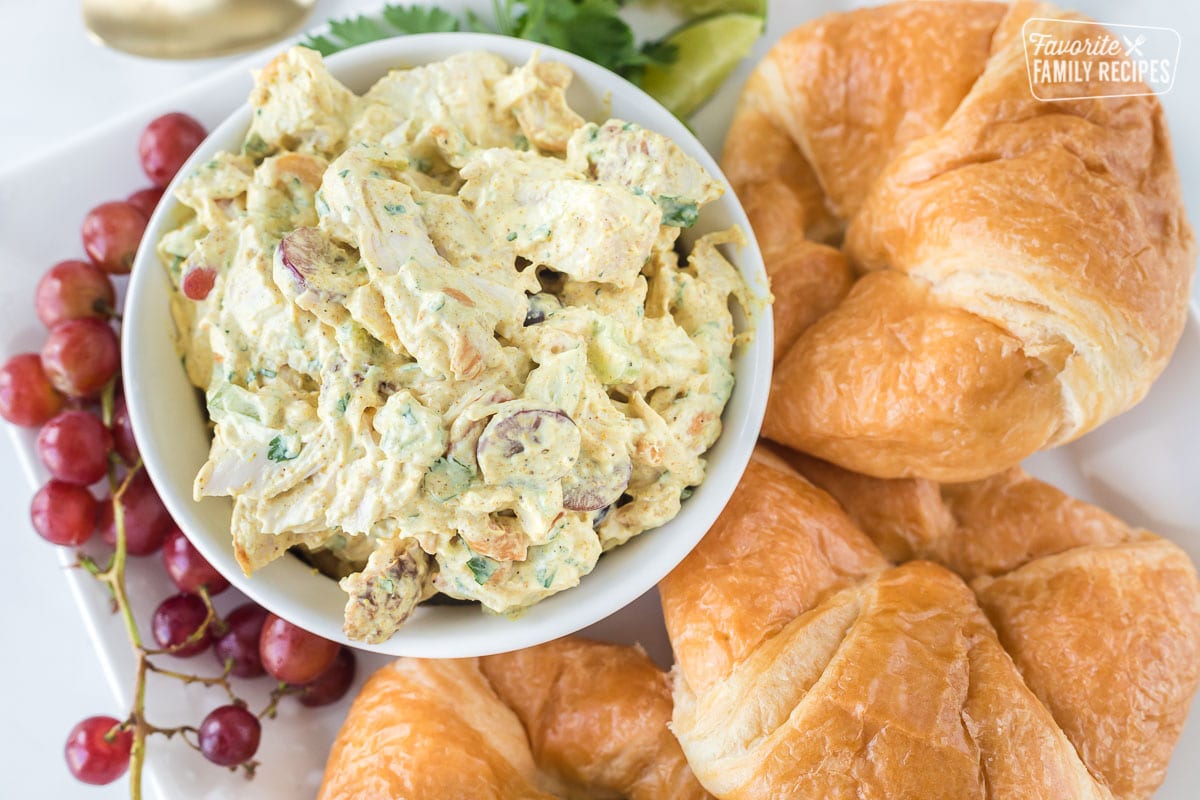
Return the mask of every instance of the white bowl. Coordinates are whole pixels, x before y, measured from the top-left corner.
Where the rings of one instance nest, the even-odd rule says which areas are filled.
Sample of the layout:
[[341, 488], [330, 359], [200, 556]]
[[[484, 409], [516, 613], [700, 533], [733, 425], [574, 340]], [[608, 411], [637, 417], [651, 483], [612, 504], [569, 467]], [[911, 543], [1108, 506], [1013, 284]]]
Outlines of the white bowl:
[[[546, 599], [514, 619], [484, 613], [478, 606], [420, 606], [395, 636], [376, 646], [347, 640], [341, 629], [345, 596], [336, 583], [288, 555], [246, 578], [235, 561], [229, 532], [231, 505], [229, 498], [192, 499], [193, 479], [208, 455], [210, 440], [201, 398], [188, 381], [172, 342], [173, 323], [168, 308], [169, 281], [154, 252], [159, 237], [172, 227], [174, 203], [167, 200], [155, 212], [134, 265], [125, 306], [122, 361], [129, 412], [145, 466], [172, 516], [205, 557], [241, 591], [269, 610], [318, 635], [359, 648], [396, 655], [427, 657], [469, 657], [531, 646], [574, 632], [619, 610], [652, 587], [686, 556], [717, 518], [744, 471], [760, 429], [770, 383], [773, 341], [770, 311], [759, 314], [756, 338], [735, 359], [736, 387], [724, 414], [724, 432], [708, 456], [708, 475], [674, 520], [604, 555], [580, 585]], [[360, 94], [392, 68], [417, 66], [471, 50], [487, 50], [519, 65], [537, 51], [544, 59], [562, 61], [576, 73], [568, 98], [585, 119], [601, 121], [610, 116], [630, 120], [670, 137], [723, 183], [724, 178], [713, 158], [678, 119], [638, 88], [605, 69], [572, 54], [522, 40], [491, 35], [450, 33], [407, 36], [361, 46], [328, 58], [330, 72]], [[180, 173], [182, 177], [221, 150], [238, 150], [251, 121], [250, 108], [244, 104], [203, 142]], [[731, 190], [705, 209], [687, 238], [736, 224], [750, 236], [749, 220]], [[769, 293], [761, 254], [752, 239], [748, 246], [727, 253], [758, 297]], [[243, 97], [230, 97], [230, 104], [245, 102]]]

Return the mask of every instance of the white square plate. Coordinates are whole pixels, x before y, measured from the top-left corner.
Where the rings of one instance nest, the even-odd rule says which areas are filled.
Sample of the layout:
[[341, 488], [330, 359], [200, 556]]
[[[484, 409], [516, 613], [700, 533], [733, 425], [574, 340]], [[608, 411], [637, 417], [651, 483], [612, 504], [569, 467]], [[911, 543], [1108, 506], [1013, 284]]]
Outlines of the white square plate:
[[[189, 86], [145, 108], [78, 136], [58, 149], [0, 175], [0, 263], [5, 285], [0, 297], [0, 351], [4, 355], [40, 348], [44, 333], [31, 305], [35, 285], [43, 269], [58, 259], [77, 256], [79, 222], [89, 208], [104, 200], [124, 196], [146, 184], [136, 159], [135, 141], [146, 122], [165, 111], [185, 110], [213, 129], [248, 93], [251, 83], [245, 63]], [[1194, 312], [1172, 363], [1142, 405], [1073, 444], [1032, 458], [1026, 466], [1032, 473], [1179, 543], [1200, 563], [1200, 421], [1195, 410], [1200, 394], [1200, 325]], [[304, 709], [286, 701], [277, 720], [265, 724], [258, 776], [249, 786], [240, 776], [209, 765], [181, 742], [151, 741], [146, 795], [177, 799], [230, 797], [251, 789], [257, 799], [313, 797], [320, 780], [325, 756], [348, 705], [349, 699], [325, 709]], [[863, 3], [772, 0], [767, 34], [720, 94], [691, 121], [710, 151], [718, 153], [740, 87], [751, 67], [780, 36], [808, 18]], [[64, 570], [117, 701], [113, 708], [127, 708], [133, 663], [122, 627], [110, 613], [102, 589], [84, 574]], [[1200, 68], [1180, 74], [1174, 94], [1164, 97], [1180, 168], [1196, 222], [1200, 184], [1200, 106], [1184, 102], [1200, 85]], [[671, 660], [654, 592], [585, 632], [610, 641], [641, 642], [661, 664]], [[1158, 800], [1193, 800], [1200, 785], [1200, 712], [1193, 703], [1193, 713], [1176, 750]], [[156, 721], [197, 721], [220, 701], [219, 693], [159, 680], [150, 687], [150, 711]], [[1193, 7], [1164, 2], [1131, 16], [1128, 3], [1080, 1], [1073, 4], [1101, 21], [1161, 24], [1200, 30]], [[144, 631], [157, 602], [174, 591], [155, 557], [132, 563], [128, 584]], [[6, 427], [31, 486], [40, 486], [48, 477], [34, 454], [32, 432]], [[666, 31], [673, 20], [662, 10], [637, 13], [640, 32]], [[242, 683], [242, 692], [254, 704], [264, 702], [272, 682], [262, 678]], [[489, 0], [439, 0], [438, 5], [488, 11]], [[359, 681], [386, 659], [361, 652]], [[232, 589], [216, 599], [223, 611], [242, 601]], [[203, 655], [186, 665], [206, 669], [212, 662]], [[40, 548], [37, 557], [53, 559], [52, 549]], [[72, 560], [70, 551], [57, 556], [64, 565]]]

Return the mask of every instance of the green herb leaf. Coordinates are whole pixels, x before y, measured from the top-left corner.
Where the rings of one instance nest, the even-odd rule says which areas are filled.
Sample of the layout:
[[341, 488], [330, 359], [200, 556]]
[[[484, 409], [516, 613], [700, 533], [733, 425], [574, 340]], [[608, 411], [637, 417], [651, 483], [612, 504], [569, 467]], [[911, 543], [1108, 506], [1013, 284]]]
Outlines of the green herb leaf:
[[656, 201], [663, 213], [662, 224], [666, 225], [686, 228], [692, 226], [697, 220], [699, 215], [697, 204], [678, 197], [660, 195]]
[[382, 13], [383, 18], [399, 32], [405, 34], [411, 34], [437, 32], [454, 32], [460, 30], [460, 21], [450, 13], [442, 9], [423, 6], [415, 4], [406, 8], [398, 5], [386, 5]]
[[370, 17], [362, 15], [341, 20], [334, 19], [329, 22], [331, 36], [353, 45], [375, 41], [386, 38], [391, 35], [387, 27], [380, 22]]
[[495, 32], [546, 44], [576, 53], [637, 82], [646, 65], [672, 63], [675, 57], [675, 48], [660, 41], [647, 42], [639, 46], [633, 30], [619, 15], [622, 3], [617, 0], [492, 0], [493, 19], [491, 24], [469, 10], [461, 18], [444, 9], [415, 4], [385, 6], [379, 19], [363, 15], [329, 22], [328, 34], [309, 35], [302, 43], [326, 55], [364, 43], [406, 34], [455, 31]]
[[496, 562], [483, 556], [475, 555], [467, 561], [467, 565], [473, 574], [476, 583], [482, 585], [486, 583], [498, 566]]
[[277, 435], [269, 441], [267, 456], [269, 460], [278, 463], [289, 461], [295, 459], [299, 455], [301, 448], [297, 448], [296, 452], [289, 452], [286, 444], [281, 435]]
[[547, 573], [547, 565], [544, 563], [540, 563], [535, 570], [535, 577], [539, 583], [544, 588], [549, 589], [553, 583], [557, 573], [557, 567]]
[[247, 137], [243, 145], [243, 153], [253, 159], [259, 159], [263, 158], [270, 153], [270, 147], [262, 138], [259, 134], [253, 133]]
[[302, 45], [318, 52], [323, 56], [329, 56], [351, 45], [336, 43], [329, 38], [323, 35], [309, 34], [301, 43]]
[[388, 5], [384, 7], [381, 20], [364, 15], [341, 19], [330, 20], [328, 35], [308, 35], [302, 44], [319, 52], [324, 56], [358, 45], [406, 34], [456, 31], [460, 29], [460, 21], [446, 10], [414, 4], [410, 6]]
[[337, 408], [340, 413], [344, 414], [348, 406], [351, 396], [350, 392], [346, 392], [337, 402]]
[[495, 33], [496, 31], [490, 26], [477, 14], [469, 9], [466, 13], [465, 30], [470, 32], [481, 33]]

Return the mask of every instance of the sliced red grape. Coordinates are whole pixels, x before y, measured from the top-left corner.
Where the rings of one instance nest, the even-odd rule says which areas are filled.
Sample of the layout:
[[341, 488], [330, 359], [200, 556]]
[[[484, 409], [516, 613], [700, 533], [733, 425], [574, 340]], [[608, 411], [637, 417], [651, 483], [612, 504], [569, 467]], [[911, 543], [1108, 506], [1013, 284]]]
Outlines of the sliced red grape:
[[66, 410], [46, 423], [39, 433], [37, 440], [37, 449], [40, 459], [54, 477], [61, 481], [87, 487], [106, 476], [108, 465], [108, 454], [112, 447], [112, 436], [98, 416], [90, 412], [82, 410]]
[[31, 506], [31, 518], [33, 526], [40, 536], [51, 543], [62, 546], [80, 546], [89, 540], [95, 531], [99, 512], [97, 500], [87, 488], [52, 479], [35, 494]]
[[0, 415], [13, 424], [29, 427], [39, 426], [55, 416], [65, 405], [66, 399], [54, 386], [44, 370], [41, 355], [34, 353], [25, 353], [11, 357], [0, 369]]
[[242, 705], [232, 704], [216, 708], [205, 717], [198, 730], [198, 741], [201, 752], [209, 761], [220, 766], [234, 767], [251, 760], [257, 751], [261, 735], [261, 725], [258, 719]]
[[42, 352], [42, 364], [46, 374], [56, 389], [70, 396], [87, 398], [98, 394], [119, 369], [119, 344], [116, 334], [108, 324], [98, 319], [84, 318], [60, 322], [51, 330]]
[[78, 260], [61, 261], [49, 269], [40, 280], [35, 293], [35, 309], [39, 318], [48, 329], [65, 320], [89, 317], [106, 320], [115, 309], [115, 293], [111, 280], [105, 272], [93, 264]]
[[141, 135], [138, 146], [139, 157], [145, 174], [156, 187], [166, 187], [171, 180], [206, 136], [206, 131], [198, 121], [186, 114], [174, 112], [159, 117], [150, 122]]
[[563, 507], [574, 511], [594, 511], [599, 510], [615, 502], [627, 488], [632, 475], [632, 463], [628, 457], [619, 457], [608, 463], [604, 463], [583, 452], [563, 481]]
[[[141, 556], [148, 555], [158, 550], [174, 523], [144, 470], [139, 470], [133, 477], [122, 498], [121, 503], [124, 513], [127, 552], [132, 555]], [[99, 526], [104, 540], [113, 547], [116, 543], [116, 532], [111, 499], [107, 498], [102, 502]]]
[[527, 313], [523, 324], [525, 328], [542, 323], [548, 315], [562, 308], [561, 302], [552, 294], [543, 292], [529, 296]]
[[120, 723], [114, 718], [106, 716], [93, 716], [83, 720], [72, 729], [68, 736], [64, 752], [69, 770], [78, 781], [93, 785], [103, 785], [111, 783], [121, 777], [128, 768], [133, 739], [132, 731], [115, 730]]
[[338, 311], [345, 297], [355, 290], [362, 282], [362, 276], [353, 271], [351, 262], [316, 228], [302, 227], [290, 232], [281, 240], [275, 254], [276, 270], [291, 278], [291, 285], [280, 285], [298, 306], [333, 324], [338, 318]]
[[215, 284], [216, 276], [216, 271], [210, 267], [193, 267], [183, 274], [181, 281], [181, 291], [185, 296], [194, 301], [200, 301], [206, 299]]
[[214, 643], [214, 653], [219, 663], [223, 666], [229, 661], [231, 674], [248, 678], [264, 675], [265, 673], [259, 653], [261, 632], [268, 615], [268, 611], [253, 603], [246, 603], [233, 609], [224, 620], [224, 632], [216, 636]]
[[570, 417], [560, 411], [544, 409], [522, 409], [495, 414], [480, 436], [476, 451], [478, 463], [486, 481], [492, 484], [543, 484], [559, 480], [571, 469], [579, 453], [580, 437], [578, 429]]
[[129, 466], [136, 464], [140, 456], [134, 436], [124, 395], [118, 395], [115, 401], [112, 425], [111, 429], [115, 450]]
[[229, 588], [229, 583], [199, 552], [178, 527], [173, 526], [169, 531], [163, 543], [162, 553], [165, 570], [174, 583], [182, 592], [198, 594], [203, 585], [212, 597]]
[[317, 679], [303, 686], [303, 690], [299, 695], [300, 703], [308, 707], [317, 707], [332, 704], [344, 697], [353, 683], [356, 672], [356, 660], [352, 650], [343, 646], [339, 650], [332, 663]]
[[339, 645], [302, 629], [270, 613], [263, 626], [260, 637], [259, 650], [261, 662], [265, 670], [280, 681], [293, 684], [306, 684], [318, 678], [332, 663], [338, 652]]
[[465, 407], [463, 412], [458, 415], [450, 426], [446, 455], [475, 472], [478, 465], [476, 455], [479, 439], [490, 420], [490, 416], [475, 416], [481, 412], [486, 411], [487, 407], [513, 400], [513, 395], [505, 387], [481, 395]]
[[152, 215], [164, 193], [164, 188], [160, 187], [149, 187], [133, 193], [127, 198], [126, 202], [138, 209], [148, 220]]
[[286, 269], [301, 288], [307, 288], [319, 274], [319, 264], [328, 249], [328, 244], [317, 229], [309, 227], [302, 227], [288, 233], [281, 239], [277, 249], [279, 263]]
[[81, 231], [85, 252], [96, 266], [111, 274], [127, 274], [131, 271], [135, 255], [140, 244], [148, 219], [136, 206], [124, 201], [110, 201], [94, 208], [85, 216]]
[[[166, 598], [157, 608], [152, 619], [152, 630], [155, 641], [162, 648], [177, 647], [185, 642], [204, 626], [207, 615], [207, 609], [202, 599], [195, 595], [182, 593]], [[210, 626], [197, 641], [172, 652], [177, 657], [189, 657], [197, 655], [209, 647], [212, 640], [212, 630]]]

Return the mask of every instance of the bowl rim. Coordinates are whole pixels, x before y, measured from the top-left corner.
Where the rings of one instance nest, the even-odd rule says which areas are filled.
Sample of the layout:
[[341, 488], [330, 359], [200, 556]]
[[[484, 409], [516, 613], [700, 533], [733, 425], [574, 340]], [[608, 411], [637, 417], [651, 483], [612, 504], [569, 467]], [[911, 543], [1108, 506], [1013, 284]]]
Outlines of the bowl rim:
[[[302, 604], [288, 574], [313, 573], [297, 559], [279, 559], [247, 578], [232, 558], [228, 530], [218, 538], [200, 518], [199, 507], [229, 499], [212, 497], [197, 503], [168, 478], [169, 449], [150, 435], [152, 401], [134, 387], [153, 385], [153, 375], [162, 368], [142, 357], [137, 334], [122, 336], [122, 364], [126, 403], [144, 465], [170, 515], [207, 560], [248, 598], [300, 627], [353, 648], [400, 656], [437, 657], [471, 657], [528, 647], [573, 633], [617, 612], [651, 589], [689, 554], [725, 508], [750, 459], [765, 413], [773, 363], [773, 329], [765, 264], [744, 210], [716, 161], [690, 129], [646, 93], [623, 78], [579, 56], [547, 45], [504, 36], [476, 33], [431, 33], [398, 37], [358, 46], [325, 58], [331, 73], [341, 81], [347, 72], [379, 65], [379, 78], [401, 65], [408, 68], [447, 58], [457, 53], [480, 50], [496, 54], [515, 65], [534, 55], [568, 65], [578, 80], [609, 101], [618, 94], [638, 109], [638, 122], [671, 138], [727, 188], [714, 205], [727, 204], [726, 213], [747, 237], [731, 262], [743, 273], [757, 302], [754, 341], [734, 357], [734, 373], [744, 371], [733, 391], [749, 395], [738, 419], [726, 418], [734, 398], [726, 405], [721, 436], [713, 446], [730, 448], [717, 460], [709, 449], [704, 483], [673, 519], [608, 552], [578, 585], [544, 599], [514, 619], [489, 614], [474, 606], [422, 606], [435, 629], [419, 636], [409, 635], [412, 617], [389, 640], [373, 645], [347, 639], [341, 630], [341, 608], [334, 619]], [[134, 263], [126, 293], [124, 331], [134, 334], [147, 325], [148, 303], [166, 304], [166, 299], [152, 284], [165, 278], [155, 252], [158, 241], [172, 226], [175, 188], [195, 167], [243, 136], [251, 121], [250, 107], [241, 96], [237, 108], [213, 129], [172, 180], [148, 224]], [[601, 583], [602, 565], [626, 549], [648, 549], [653, 558], [623, 563], [627, 571]], [[455, 634], [465, 609], [488, 622], [484, 632], [465, 630]], [[415, 54], [441, 52], [427, 57]]]

